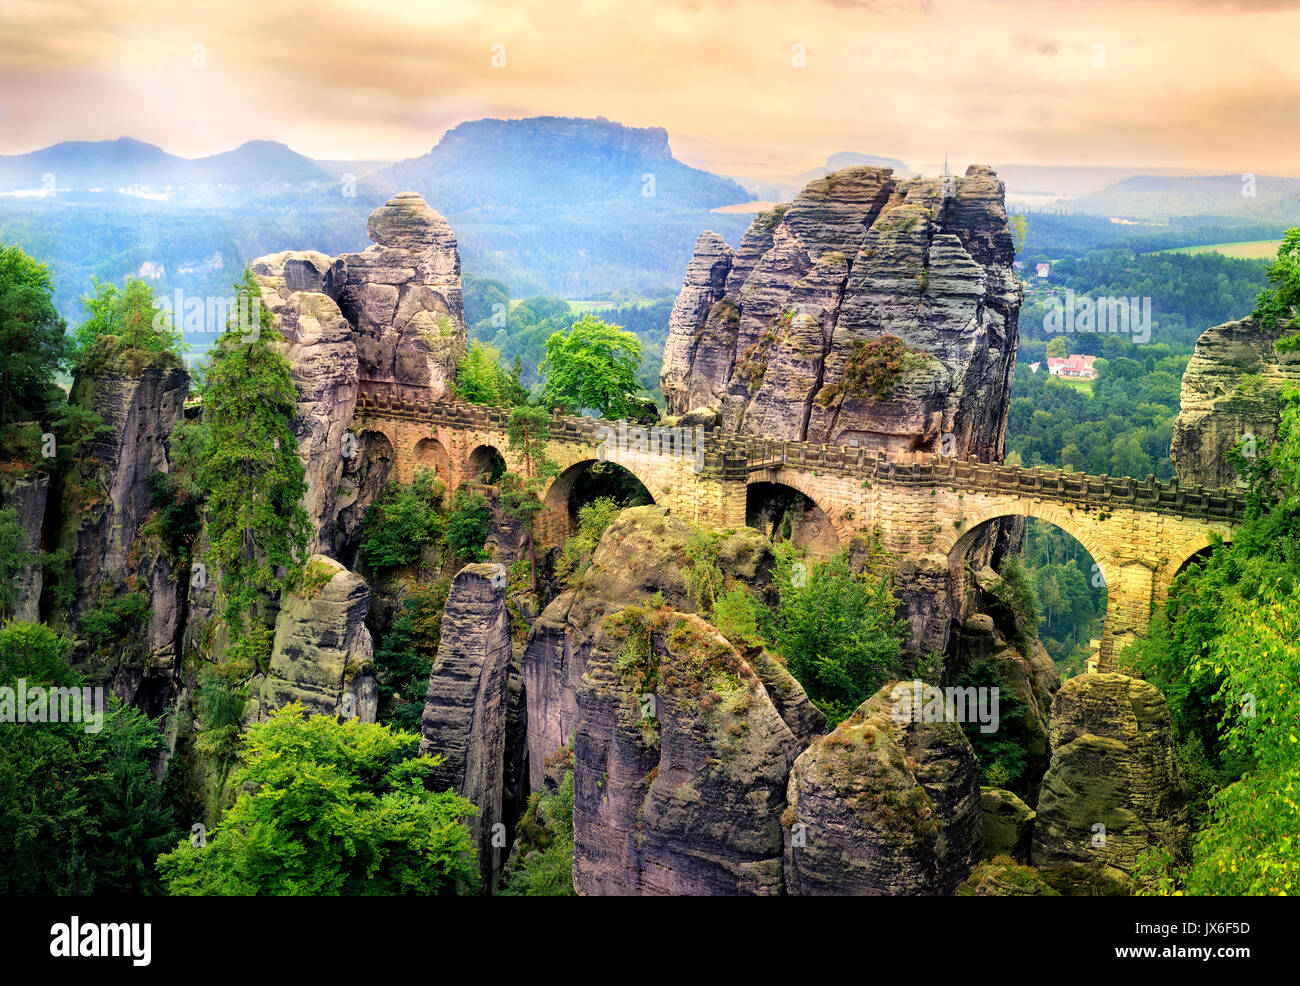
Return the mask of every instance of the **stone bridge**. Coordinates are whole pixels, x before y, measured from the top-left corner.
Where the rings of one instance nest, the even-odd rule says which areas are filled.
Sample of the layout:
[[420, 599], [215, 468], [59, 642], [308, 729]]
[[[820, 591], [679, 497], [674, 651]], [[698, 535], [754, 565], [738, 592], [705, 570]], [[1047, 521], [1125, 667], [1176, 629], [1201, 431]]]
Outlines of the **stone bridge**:
[[[1163, 603], [1173, 578], [1190, 559], [1211, 546], [1214, 535], [1228, 542], [1244, 513], [1244, 500], [1234, 492], [1168, 483], [989, 464], [918, 453], [901, 462], [860, 449], [709, 434], [685, 449], [656, 431], [596, 419], [554, 415], [547, 453], [561, 468], [544, 492], [546, 507], [537, 531], [542, 544], [558, 544], [569, 531], [569, 496], [575, 481], [601, 458], [629, 469], [658, 503], [700, 525], [731, 529], [745, 525], [750, 488], [759, 483], [779, 484], [803, 494], [819, 509], [843, 545], [860, 533], [875, 533], [887, 550], [900, 554], [936, 556], [946, 562], [955, 594], [966, 586], [966, 554], [989, 523], [1003, 518], [1032, 517], [1056, 525], [1077, 539], [1092, 557], [1107, 588], [1107, 607], [1101, 649], [1102, 669], [1113, 667], [1114, 656], [1128, 640], [1145, 635], [1154, 606]], [[497, 456], [512, 470], [521, 468], [506, 446], [506, 411], [457, 403], [429, 403], [371, 394], [359, 398], [352, 428], [361, 437], [380, 435], [391, 447], [397, 481], [408, 484], [420, 466], [432, 467], [451, 490], [490, 471]]]

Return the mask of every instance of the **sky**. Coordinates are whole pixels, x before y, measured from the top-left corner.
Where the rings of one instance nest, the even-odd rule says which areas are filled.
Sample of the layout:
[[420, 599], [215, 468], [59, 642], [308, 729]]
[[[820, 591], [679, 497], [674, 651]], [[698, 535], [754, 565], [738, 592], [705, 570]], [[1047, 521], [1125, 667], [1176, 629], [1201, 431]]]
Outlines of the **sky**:
[[632, 126], [665, 126], [677, 158], [714, 172], [743, 176], [801, 173], [842, 149], [897, 157], [922, 170], [947, 155], [955, 169], [971, 162], [1192, 168], [1212, 173], [1300, 174], [1300, 4], [1255, 0], [1125, 0], [1078, 2], [1011, 0], [566, 0], [475, 3], [471, 0], [192, 0], [173, 4], [144, 0], [0, 0], [0, 153], [20, 153], [63, 140], [135, 137], [186, 157], [217, 153], [254, 138], [278, 141], [320, 159], [396, 159], [424, 154], [449, 127], [477, 117], [602, 116]]

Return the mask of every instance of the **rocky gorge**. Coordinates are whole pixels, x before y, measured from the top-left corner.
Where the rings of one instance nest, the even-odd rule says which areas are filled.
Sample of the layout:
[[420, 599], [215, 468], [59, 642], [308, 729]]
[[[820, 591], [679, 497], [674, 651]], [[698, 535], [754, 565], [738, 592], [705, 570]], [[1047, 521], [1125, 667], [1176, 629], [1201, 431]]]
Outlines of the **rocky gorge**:
[[[955, 580], [946, 557], [917, 554], [891, 559], [890, 575], [908, 631], [908, 669], [950, 683], [972, 666], [994, 665], [1024, 711], [1014, 729], [1028, 768], [1021, 791], [982, 786], [976, 751], [958, 722], [900, 720], [892, 680], [832, 728], [778, 653], [710, 621], [693, 583], [695, 525], [660, 504], [624, 509], [604, 530], [584, 570], [549, 594], [506, 578], [522, 541], [493, 503], [490, 559], [451, 572], [419, 718], [420, 749], [442, 756], [434, 782], [478, 808], [470, 826], [486, 888], [498, 889], [530, 794], [557, 790], [566, 766], [573, 772], [573, 888], [582, 895], [940, 895], [1008, 892], [1007, 867], [1032, 871], [1039, 893], [1129, 892], [1142, 853], [1154, 847], [1183, 853], [1188, 830], [1165, 698], [1142, 680], [1109, 672], [1062, 681], [1042, 646], [1021, 648], [1014, 614], [999, 608], [995, 560], [1018, 549], [1018, 525], [993, 523], [962, 560], [974, 578]], [[894, 456], [934, 451], [996, 464], [1004, 451], [1020, 292], [1000, 181], [978, 165], [961, 176], [901, 180], [885, 168], [851, 168], [812, 182], [788, 205], [757, 217], [735, 250], [711, 232], [700, 235], [672, 314], [661, 382], [668, 422], [706, 421], [720, 433], [794, 439]], [[403, 598], [397, 579], [357, 560], [364, 516], [398, 472], [397, 452], [364, 424], [358, 407], [366, 395], [455, 404], [454, 377], [467, 346], [458, 246], [450, 225], [417, 195], [398, 194], [369, 217], [370, 249], [336, 258], [309, 251], [273, 253], [250, 264], [291, 369], [309, 529], [308, 580], [273, 600], [269, 665], [253, 674], [244, 725], [295, 699], [309, 712], [375, 722], [381, 685], [374, 654], [392, 632]], [[139, 593], [151, 614], [141, 648], [111, 661], [83, 646], [77, 656], [114, 695], [156, 713], [192, 703], [201, 667], [219, 660], [225, 646], [211, 582], [183, 571], [149, 530], [153, 475], [170, 473], [169, 437], [184, 417], [187, 373], [166, 363], [134, 371], [115, 365], [78, 378], [70, 400], [98, 412], [106, 429], [92, 449], [101, 493], [62, 488], [56, 512], [39, 478], [2, 490], [31, 540], [53, 536], [68, 550], [77, 603], [52, 617], [75, 634], [92, 604]], [[764, 599], [774, 590], [775, 550], [770, 529], [714, 531], [720, 576]], [[1210, 339], [1199, 372], [1184, 379], [1185, 413], [1223, 417], [1223, 434], [1263, 425], [1264, 414], [1226, 402], [1215, 387]], [[1285, 373], [1226, 328], [1221, 343], [1268, 375]], [[18, 613], [39, 613], [43, 589], [37, 573], [23, 576]], [[755, 503], [752, 514], [776, 519], [810, 505]], [[1176, 457], [1195, 458], [1194, 425], [1175, 439]]]

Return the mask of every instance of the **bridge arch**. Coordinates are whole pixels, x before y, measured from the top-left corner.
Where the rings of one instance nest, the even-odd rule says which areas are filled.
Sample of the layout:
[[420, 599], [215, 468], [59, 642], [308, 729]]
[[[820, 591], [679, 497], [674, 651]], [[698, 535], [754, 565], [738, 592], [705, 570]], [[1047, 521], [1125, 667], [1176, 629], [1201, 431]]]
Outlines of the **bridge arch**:
[[413, 453], [417, 470], [422, 467], [432, 469], [437, 477], [445, 484], [450, 485], [451, 476], [449, 471], [450, 463], [449, 453], [441, 441], [435, 437], [426, 437], [416, 443]]
[[545, 489], [542, 498], [545, 508], [539, 524], [539, 542], [547, 547], [560, 545], [572, 530], [576, 512], [572, 499], [573, 493], [592, 477], [596, 470], [616, 470], [636, 484], [650, 503], [663, 503], [666, 493], [654, 483], [651, 477], [644, 478], [629, 466], [609, 459], [603, 460], [592, 457], [578, 459], [567, 464]]
[[848, 544], [855, 531], [868, 527], [867, 518], [858, 516], [847, 508], [835, 509], [837, 505], [827, 498], [825, 488], [821, 486], [811, 477], [801, 471], [767, 469], [751, 473], [746, 486], [746, 519], [748, 524], [750, 490], [763, 485], [781, 487], [798, 492], [820, 512], [841, 546]]
[[473, 448], [468, 457], [464, 479], [471, 482], [495, 482], [507, 469], [505, 455], [494, 445], [483, 443]]
[[815, 497], [799, 488], [798, 481], [788, 483], [785, 477], [772, 480], [763, 479], [746, 483], [745, 524], [761, 531], [770, 538], [783, 537], [818, 558], [829, 558], [845, 544], [845, 535]]

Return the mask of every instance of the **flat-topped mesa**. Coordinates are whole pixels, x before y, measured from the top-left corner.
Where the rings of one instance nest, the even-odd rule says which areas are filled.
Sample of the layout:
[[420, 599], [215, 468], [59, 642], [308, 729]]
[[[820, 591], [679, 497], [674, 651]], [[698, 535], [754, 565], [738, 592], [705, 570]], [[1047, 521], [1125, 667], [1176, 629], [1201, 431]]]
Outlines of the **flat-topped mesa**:
[[327, 276], [325, 290], [335, 301], [356, 332], [362, 392], [380, 385], [411, 399], [439, 400], [446, 395], [467, 344], [457, 242], [449, 223], [415, 192], [397, 194], [370, 215], [366, 231], [375, 244], [360, 254], [346, 254], [335, 260]]
[[[900, 180], [888, 168], [851, 167], [812, 182], [792, 202], [757, 216], [735, 251], [713, 233], [701, 234], [671, 317], [661, 383], [670, 415], [708, 406], [720, 412], [724, 432], [832, 444], [886, 452], [937, 451], [997, 462], [1003, 453], [1021, 288], [1013, 269], [1014, 247], [1004, 207], [1004, 187], [990, 168], [972, 165], [963, 176]], [[903, 345], [876, 342], [883, 336], [896, 336]]]

